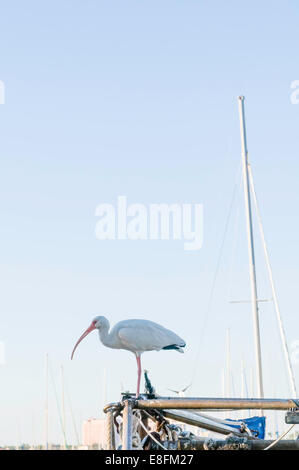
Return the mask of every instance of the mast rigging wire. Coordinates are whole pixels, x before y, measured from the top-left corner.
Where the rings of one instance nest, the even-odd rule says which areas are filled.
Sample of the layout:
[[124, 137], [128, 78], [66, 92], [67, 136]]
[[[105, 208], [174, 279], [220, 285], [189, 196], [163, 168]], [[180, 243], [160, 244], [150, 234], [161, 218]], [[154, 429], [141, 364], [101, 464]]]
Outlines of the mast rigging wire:
[[211, 310], [212, 304], [216, 283], [218, 276], [220, 268], [220, 263], [222, 258], [223, 250], [225, 242], [230, 220], [233, 206], [237, 191], [238, 185], [239, 176], [241, 168], [241, 162], [240, 162], [237, 173], [237, 177], [235, 183], [229, 208], [228, 214], [226, 219], [224, 231], [217, 261], [215, 274], [212, 283], [210, 294], [209, 296], [207, 309], [205, 314], [203, 324], [200, 335], [199, 340], [196, 356], [191, 380], [191, 384], [194, 381], [197, 369], [197, 365], [201, 350], [205, 331], [206, 330], [207, 322]]
[[286, 435], [294, 428], [295, 424], [292, 424], [288, 429], [288, 430], [283, 433], [279, 438], [270, 444], [270, 445], [263, 449], [264, 450], [269, 450], [273, 447], [281, 440], [282, 440], [285, 435]]

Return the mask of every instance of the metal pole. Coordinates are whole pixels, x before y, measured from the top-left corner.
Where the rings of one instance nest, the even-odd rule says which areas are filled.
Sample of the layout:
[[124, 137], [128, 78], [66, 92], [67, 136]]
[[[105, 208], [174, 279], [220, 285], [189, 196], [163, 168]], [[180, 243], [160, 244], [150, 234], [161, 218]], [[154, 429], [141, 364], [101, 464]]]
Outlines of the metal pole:
[[[263, 450], [275, 441], [270, 440], [250, 439], [246, 436], [239, 439], [234, 438], [234, 441], [230, 438], [224, 440], [212, 438], [181, 438], [177, 441], [161, 441], [162, 444], [165, 449], [174, 450], [181, 450], [185, 451], [190, 450], [229, 450], [233, 451], [254, 450]], [[269, 450], [299, 450], [299, 440], [281, 440]], [[155, 443], [152, 443], [150, 450], [159, 450]]]
[[244, 362], [242, 358], [241, 363], [241, 392], [242, 398], [245, 398], [245, 377]]
[[[248, 394], [245, 393], [245, 375], [244, 362], [242, 358], [241, 360], [241, 397], [243, 398], [247, 397], [248, 399]], [[239, 417], [242, 418], [242, 416]], [[242, 415], [242, 410], [241, 413]]]
[[255, 390], [254, 383], [254, 374], [252, 366], [250, 369], [250, 393], [251, 397], [255, 398], [254, 388]]
[[258, 308], [258, 303], [256, 277], [254, 247], [252, 220], [251, 208], [250, 191], [248, 171], [248, 154], [246, 137], [245, 116], [244, 103], [245, 97], [240, 95], [239, 100], [239, 112], [240, 120], [241, 140], [242, 152], [243, 170], [244, 190], [246, 214], [247, 225], [248, 245], [249, 261], [250, 271], [251, 291], [252, 309], [254, 326], [255, 346], [255, 350], [257, 369], [257, 374], [258, 394], [259, 398], [264, 398], [263, 384], [261, 350], [260, 335]]
[[123, 432], [122, 439], [122, 450], [132, 450], [132, 437], [133, 421], [132, 404], [131, 400], [125, 400], [124, 403], [123, 417], [122, 434]]
[[231, 396], [230, 386], [231, 382], [231, 373], [230, 362], [231, 364], [230, 357], [230, 331], [228, 328], [226, 331], [226, 377], [226, 398], [230, 398]]
[[205, 416], [197, 413], [184, 410], [173, 409], [169, 410], [165, 409], [164, 408], [163, 413], [167, 419], [168, 418], [187, 424], [198, 427], [202, 429], [226, 435], [233, 434], [238, 436], [242, 436], [241, 432], [237, 429], [222, 421], [209, 416]]
[[46, 354], [45, 373], [45, 450], [48, 450], [48, 353]]
[[32, 449], [36, 448], [35, 447], [35, 425], [34, 416], [34, 412], [32, 412]]
[[134, 407], [138, 409], [184, 409], [213, 410], [249, 409], [285, 410], [289, 410], [294, 408], [298, 409], [299, 400], [287, 399], [269, 399], [225, 398], [162, 398], [142, 400], [135, 400]]
[[103, 381], [103, 399], [104, 407], [107, 401], [107, 370], [108, 369], [104, 368]]
[[222, 368], [221, 378], [222, 390], [222, 396], [225, 397], [226, 397], [225, 382], [225, 370], [226, 369]]
[[249, 166], [249, 170], [250, 184], [257, 213], [258, 222], [264, 251], [267, 268], [271, 287], [273, 298], [281, 339], [284, 354], [288, 372], [289, 376], [292, 397], [295, 398], [297, 394], [295, 379], [287, 343], [286, 336], [283, 324], [276, 292], [270, 260], [265, 238], [262, 222], [261, 216], [257, 200], [253, 179], [253, 177], [250, 165]]
[[62, 404], [62, 423], [63, 441], [63, 448], [65, 449], [67, 448], [66, 441], [66, 434], [65, 429], [66, 424], [65, 415], [65, 406], [64, 387], [64, 374], [63, 367], [61, 364], [61, 387], [62, 387], [61, 391], [62, 395], [61, 394]]

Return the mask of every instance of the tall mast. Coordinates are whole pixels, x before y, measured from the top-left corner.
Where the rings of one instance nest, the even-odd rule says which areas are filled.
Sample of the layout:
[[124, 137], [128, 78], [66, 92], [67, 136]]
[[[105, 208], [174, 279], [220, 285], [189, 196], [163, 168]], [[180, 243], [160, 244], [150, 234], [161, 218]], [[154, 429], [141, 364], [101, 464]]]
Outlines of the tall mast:
[[48, 450], [48, 353], [46, 354], [45, 371], [45, 450]]
[[64, 387], [64, 374], [63, 367], [61, 364], [61, 379], [62, 391], [61, 389], [62, 395], [61, 397], [62, 401], [62, 423], [63, 441], [63, 447], [65, 451], [67, 447], [66, 442], [66, 429], [65, 410], [65, 406]]
[[[242, 358], [241, 363], [241, 398], [245, 398], [245, 375], [244, 365], [244, 361]], [[247, 396], [246, 396], [247, 399], [249, 397]]]
[[251, 206], [250, 189], [248, 169], [248, 155], [246, 135], [244, 102], [245, 98], [243, 95], [238, 98], [239, 102], [240, 130], [241, 134], [242, 159], [243, 165], [244, 194], [245, 198], [246, 219], [247, 225], [248, 244], [249, 264], [251, 288], [251, 299], [254, 327], [255, 349], [257, 376], [258, 394], [259, 399], [264, 397], [263, 387], [262, 366], [261, 352], [260, 331], [259, 324], [258, 303], [256, 277], [253, 231], [252, 221]]
[[230, 331], [228, 328], [226, 331], [226, 397], [229, 398], [231, 397], [231, 367], [230, 348]]

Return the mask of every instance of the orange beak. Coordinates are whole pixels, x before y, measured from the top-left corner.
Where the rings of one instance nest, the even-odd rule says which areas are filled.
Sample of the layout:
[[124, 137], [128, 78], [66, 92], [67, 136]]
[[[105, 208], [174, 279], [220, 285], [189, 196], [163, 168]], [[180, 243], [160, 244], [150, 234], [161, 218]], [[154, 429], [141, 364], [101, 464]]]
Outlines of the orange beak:
[[96, 329], [95, 324], [95, 322], [92, 322], [90, 326], [87, 329], [81, 336], [76, 343], [74, 347], [71, 355], [71, 359], [73, 359], [74, 353], [77, 347], [82, 340], [90, 333], [95, 329]]

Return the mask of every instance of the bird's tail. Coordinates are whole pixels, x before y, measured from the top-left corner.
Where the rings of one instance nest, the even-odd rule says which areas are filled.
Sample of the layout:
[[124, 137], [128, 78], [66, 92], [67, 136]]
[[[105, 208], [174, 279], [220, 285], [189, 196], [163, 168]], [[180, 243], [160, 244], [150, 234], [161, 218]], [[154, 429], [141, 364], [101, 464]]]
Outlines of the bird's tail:
[[185, 344], [181, 345], [176, 344], [173, 344], [166, 346], [161, 349], [166, 350], [175, 350], [182, 353], [184, 352], [182, 348], [185, 347]]

